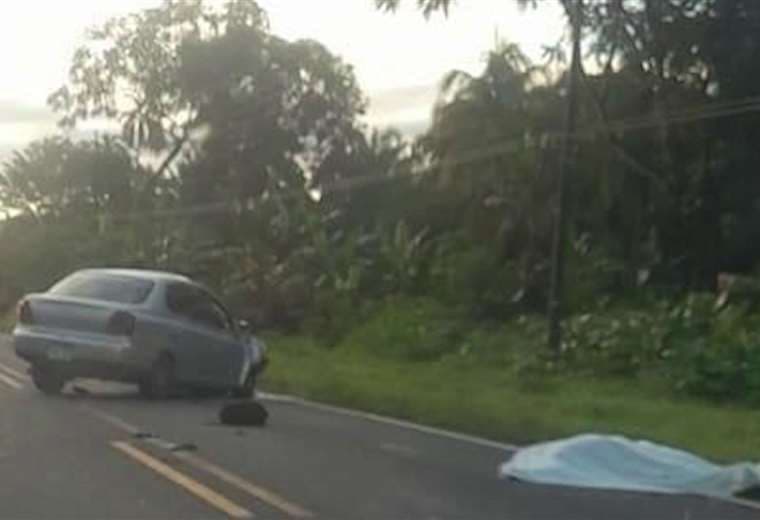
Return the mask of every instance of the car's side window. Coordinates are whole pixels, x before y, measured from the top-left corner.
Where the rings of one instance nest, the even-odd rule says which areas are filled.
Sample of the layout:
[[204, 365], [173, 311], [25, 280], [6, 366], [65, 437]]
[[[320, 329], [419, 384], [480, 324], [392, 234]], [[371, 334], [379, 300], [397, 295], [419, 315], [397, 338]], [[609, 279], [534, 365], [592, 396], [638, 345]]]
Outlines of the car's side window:
[[231, 332], [233, 331], [232, 322], [224, 308], [212, 298], [207, 296], [210, 313], [214, 315], [214, 320], [217, 324], [218, 328]]
[[207, 326], [217, 330], [222, 330], [231, 331], [231, 326], [225, 312], [216, 302], [212, 297], [201, 291], [200, 292], [199, 300], [200, 300], [198, 307], [193, 312], [191, 319], [198, 321]]
[[174, 283], [167, 286], [166, 291], [166, 304], [168, 309], [175, 314], [190, 319], [190, 315], [193, 309], [199, 305], [200, 301], [200, 293], [196, 288], [190, 285], [181, 283]]
[[177, 283], [167, 286], [166, 297], [166, 305], [170, 311], [187, 319], [197, 324], [211, 329], [223, 331], [232, 331], [232, 325], [226, 313], [214, 299], [199, 288], [188, 284]]

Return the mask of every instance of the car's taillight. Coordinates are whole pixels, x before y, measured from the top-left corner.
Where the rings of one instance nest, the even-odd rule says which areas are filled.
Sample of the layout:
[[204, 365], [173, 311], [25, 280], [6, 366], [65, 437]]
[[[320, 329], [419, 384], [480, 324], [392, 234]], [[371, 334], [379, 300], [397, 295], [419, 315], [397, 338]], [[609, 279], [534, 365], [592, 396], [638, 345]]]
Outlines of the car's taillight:
[[123, 336], [130, 336], [133, 334], [135, 326], [135, 317], [127, 311], [118, 311], [113, 314], [108, 323], [106, 329], [108, 334]]
[[18, 303], [17, 309], [17, 319], [18, 323], [25, 324], [31, 324], [34, 322], [34, 318], [30, 304], [28, 300], [23, 300]]

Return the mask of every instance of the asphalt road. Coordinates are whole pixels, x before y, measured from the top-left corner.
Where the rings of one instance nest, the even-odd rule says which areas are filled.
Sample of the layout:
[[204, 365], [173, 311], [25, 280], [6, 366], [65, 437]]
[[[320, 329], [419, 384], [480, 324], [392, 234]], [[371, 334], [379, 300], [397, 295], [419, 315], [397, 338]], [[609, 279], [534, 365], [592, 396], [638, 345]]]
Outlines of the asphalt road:
[[760, 509], [699, 497], [597, 491], [506, 482], [496, 478], [497, 466], [510, 455], [507, 447], [451, 437], [272, 396], [262, 397], [271, 417], [265, 428], [237, 429], [216, 424], [220, 400], [176, 400], [153, 402], [141, 400], [132, 387], [89, 381], [55, 399], [38, 394], [25, 375], [25, 364], [13, 356], [6, 340], [0, 344], [0, 518], [19, 519], [139, 519], [289, 518], [342, 519], [501, 519], [621, 520], [626, 519], [760, 519]]

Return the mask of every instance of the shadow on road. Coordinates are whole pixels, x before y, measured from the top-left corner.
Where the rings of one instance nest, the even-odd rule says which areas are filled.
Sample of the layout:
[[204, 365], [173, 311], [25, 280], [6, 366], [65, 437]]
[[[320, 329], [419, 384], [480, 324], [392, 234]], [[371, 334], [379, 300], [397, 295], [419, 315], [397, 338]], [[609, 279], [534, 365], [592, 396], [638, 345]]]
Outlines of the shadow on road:
[[229, 397], [222, 392], [203, 390], [192, 390], [184, 389], [176, 391], [173, 395], [165, 399], [159, 400], [150, 399], [141, 395], [135, 386], [129, 385], [118, 385], [95, 382], [94, 384], [82, 383], [73, 384], [61, 394], [61, 398], [76, 400], [115, 401], [128, 401], [148, 403], [170, 402], [201, 403], [223, 403]]
[[212, 408], [216, 408], [218, 422], [208, 422], [208, 426], [264, 426], [269, 416], [267, 409], [259, 402], [252, 400], [231, 399], [225, 393], [206, 391], [186, 391], [178, 392], [168, 399], [154, 400], [143, 397], [135, 388], [127, 385], [100, 385], [96, 382], [92, 385], [79, 383], [73, 384], [60, 396], [64, 399], [74, 401], [137, 403], [168, 403], [175, 402], [203, 404], [210, 404]]

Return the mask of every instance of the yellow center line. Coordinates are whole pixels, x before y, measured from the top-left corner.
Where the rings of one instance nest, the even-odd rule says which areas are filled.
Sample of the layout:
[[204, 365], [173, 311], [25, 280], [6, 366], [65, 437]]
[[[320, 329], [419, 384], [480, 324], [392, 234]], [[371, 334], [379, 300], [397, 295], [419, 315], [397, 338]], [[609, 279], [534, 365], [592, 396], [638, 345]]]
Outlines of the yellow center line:
[[[310, 511], [289, 501], [278, 494], [253, 483], [198, 456], [187, 452], [173, 452], [173, 456], [194, 467], [202, 470], [216, 477], [220, 480], [237, 488], [294, 518], [301, 519], [313, 518], [314, 514]], [[82, 404], [83, 408], [98, 418], [127, 433], [133, 435], [141, 430], [118, 417], [86, 404]]]
[[30, 378], [29, 376], [4, 364], [0, 363], [0, 371], [4, 371], [7, 375], [12, 376], [23, 381], [24, 380], [29, 380]]
[[180, 452], [173, 454], [179, 459], [199, 469], [204, 470], [225, 482], [249, 494], [267, 504], [283, 512], [292, 517], [304, 519], [313, 517], [313, 513], [297, 505], [292, 503], [275, 493], [252, 483], [196, 455], [185, 452]]
[[1, 373], [0, 374], [0, 382], [2, 382], [11, 387], [17, 390], [23, 389], [23, 385], [18, 382], [10, 377], [7, 376]]
[[246, 519], [254, 517], [251, 512], [236, 504], [219, 493], [178, 471], [168, 465], [127, 443], [119, 441], [112, 441], [111, 445], [136, 461], [183, 488], [188, 492], [232, 518]]

